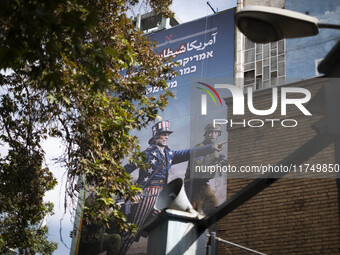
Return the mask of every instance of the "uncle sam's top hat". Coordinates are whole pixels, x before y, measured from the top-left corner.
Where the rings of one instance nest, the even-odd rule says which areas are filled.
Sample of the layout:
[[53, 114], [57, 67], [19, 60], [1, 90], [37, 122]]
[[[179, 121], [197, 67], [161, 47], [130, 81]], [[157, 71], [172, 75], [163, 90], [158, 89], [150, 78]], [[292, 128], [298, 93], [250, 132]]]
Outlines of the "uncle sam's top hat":
[[148, 143], [151, 144], [153, 144], [155, 139], [161, 134], [163, 133], [167, 133], [170, 134], [174, 132], [170, 130], [170, 124], [168, 120], [164, 120], [166, 121], [161, 121], [155, 124], [152, 128], [152, 137], [149, 141]]

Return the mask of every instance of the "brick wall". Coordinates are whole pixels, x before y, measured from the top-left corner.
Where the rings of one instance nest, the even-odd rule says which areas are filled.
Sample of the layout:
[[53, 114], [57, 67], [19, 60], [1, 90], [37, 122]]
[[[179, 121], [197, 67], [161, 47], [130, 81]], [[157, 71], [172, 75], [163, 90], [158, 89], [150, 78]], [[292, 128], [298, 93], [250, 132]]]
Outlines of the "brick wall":
[[[268, 254], [339, 254], [340, 243], [339, 234], [338, 192], [335, 178], [282, 178], [258, 194], [221, 220], [218, 225], [218, 237], [256, 250]], [[283, 159], [318, 133], [311, 126], [320, 119], [320, 115], [314, 114], [310, 117], [303, 115], [296, 107], [292, 106], [287, 109], [288, 114], [285, 119], [294, 119], [298, 120], [298, 126], [293, 128], [284, 128], [279, 125], [272, 126], [266, 125], [260, 128], [253, 128], [236, 126], [228, 129], [229, 135], [228, 156], [229, 164], [237, 166], [246, 165], [258, 165], [264, 163], [273, 165]], [[254, 92], [254, 105], [256, 109], [269, 109], [272, 99], [272, 89]], [[308, 160], [307, 163], [334, 163], [334, 146], [331, 144]], [[227, 193], [229, 198], [253, 180], [245, 178], [228, 178]], [[289, 85], [293, 87], [305, 87], [314, 95], [319, 89], [325, 79], [316, 78]], [[219, 254], [251, 254], [237, 248], [219, 243]], [[282, 118], [278, 109], [273, 115], [261, 117], [252, 115], [249, 111], [245, 113], [244, 119], [255, 119]], [[232, 102], [229, 97], [226, 101], [228, 108], [228, 117], [237, 120], [232, 114]]]

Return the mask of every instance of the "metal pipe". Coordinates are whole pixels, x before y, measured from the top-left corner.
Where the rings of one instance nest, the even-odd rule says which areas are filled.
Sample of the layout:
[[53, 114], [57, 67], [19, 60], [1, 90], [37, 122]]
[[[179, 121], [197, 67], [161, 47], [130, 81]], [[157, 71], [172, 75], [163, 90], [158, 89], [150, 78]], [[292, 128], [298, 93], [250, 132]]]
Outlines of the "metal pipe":
[[319, 28], [323, 28], [336, 29], [340, 29], [340, 24], [331, 24], [323, 23], [319, 23], [317, 24]]
[[214, 13], [215, 15], [216, 13], [216, 12], [213, 8], [209, 2], [208, 0], [207, 3], [207, 4], [211, 9]]
[[237, 247], [241, 249], [243, 249], [247, 251], [252, 252], [256, 254], [263, 255], [267, 255], [265, 254], [252, 249], [242, 246], [226, 240], [222, 239], [218, 237], [215, 237], [215, 239], [226, 244], [227, 244]]

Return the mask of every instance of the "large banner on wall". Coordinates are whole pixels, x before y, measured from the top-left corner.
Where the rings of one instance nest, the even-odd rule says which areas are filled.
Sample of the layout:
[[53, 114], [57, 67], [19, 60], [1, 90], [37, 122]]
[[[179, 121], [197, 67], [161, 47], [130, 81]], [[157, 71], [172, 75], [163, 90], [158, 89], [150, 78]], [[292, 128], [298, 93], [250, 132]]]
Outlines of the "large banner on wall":
[[[178, 76], [168, 81], [168, 87], [177, 95], [170, 102], [164, 112], [159, 113], [159, 118], [153, 125], [137, 134], [140, 140], [141, 145], [151, 156], [151, 164], [156, 161], [155, 166], [161, 161], [160, 156], [149, 142], [159, 132], [166, 130], [171, 131], [166, 142], [170, 153], [179, 154], [190, 148], [197, 148], [227, 141], [227, 134], [225, 128], [212, 126], [212, 119], [216, 116], [209, 113], [202, 116], [200, 103], [201, 93], [205, 94], [205, 80], [211, 78], [229, 83], [233, 83], [235, 51], [235, 31], [234, 18], [235, 8], [227, 11], [177, 26], [173, 28], [161, 31], [148, 35], [150, 40], [156, 41], [157, 46], [156, 50], [162, 57], [173, 57], [173, 61], [179, 64], [176, 68]], [[176, 178], [183, 178], [186, 192], [194, 208], [202, 214], [206, 214], [217, 205], [225, 201], [226, 197], [226, 180], [224, 176], [198, 176], [191, 178], [189, 163], [195, 165], [199, 162], [203, 165], [222, 163], [227, 157], [227, 147], [225, 143], [222, 151], [201, 155], [194, 157], [192, 152], [191, 160], [185, 160], [167, 155], [172, 162], [167, 178], [167, 183]], [[209, 109], [222, 115], [225, 119], [227, 110], [225, 105], [217, 107], [209, 107], [213, 100], [207, 100]], [[135, 243], [129, 250], [130, 254], [141, 252], [141, 244]], [[155, 96], [160, 93], [157, 88], [150, 87], [146, 93]], [[138, 170], [131, 173], [136, 179], [141, 178], [141, 174]], [[224, 96], [221, 92], [219, 95], [222, 100]], [[153, 178], [149, 175], [143, 178]], [[193, 95], [197, 99], [193, 101]], [[139, 216], [144, 214], [138, 212]], [[156, 156], [152, 156], [153, 152]]]
[[[177, 26], [172, 28], [147, 35], [150, 40], [156, 41], [157, 53], [164, 57], [172, 57], [177, 64], [176, 68], [178, 76], [168, 80], [168, 87], [175, 94], [175, 98], [171, 99], [168, 106], [148, 128], [135, 133], [139, 138], [142, 149], [145, 153], [150, 169], [141, 169], [126, 163], [125, 168], [143, 188], [143, 192], [135, 205], [124, 205], [122, 208], [128, 216], [129, 220], [141, 227], [157, 213], [153, 208], [157, 195], [165, 184], [176, 178], [182, 178], [189, 199], [197, 211], [202, 214], [206, 214], [212, 209], [226, 200], [226, 178], [222, 176], [200, 176], [193, 178], [190, 169], [190, 165], [224, 164], [227, 159], [227, 133], [225, 128], [212, 125], [213, 114], [201, 115], [201, 94], [211, 94], [209, 86], [204, 80], [213, 78], [225, 82], [233, 83], [235, 47], [235, 29], [234, 20], [235, 8], [220, 13]], [[121, 245], [120, 254], [143, 254], [146, 250], [146, 234], [140, 231], [134, 236], [129, 233], [121, 234]], [[224, 95], [220, 92], [218, 101], [219, 107], [212, 106], [213, 96], [207, 107], [215, 113], [222, 114], [226, 119], [227, 110], [223, 100]], [[149, 87], [147, 91], [148, 96], [156, 96], [163, 92], [157, 88]], [[105, 240], [101, 240], [101, 247], [105, 248]], [[221, 143], [218, 149], [213, 145]]]

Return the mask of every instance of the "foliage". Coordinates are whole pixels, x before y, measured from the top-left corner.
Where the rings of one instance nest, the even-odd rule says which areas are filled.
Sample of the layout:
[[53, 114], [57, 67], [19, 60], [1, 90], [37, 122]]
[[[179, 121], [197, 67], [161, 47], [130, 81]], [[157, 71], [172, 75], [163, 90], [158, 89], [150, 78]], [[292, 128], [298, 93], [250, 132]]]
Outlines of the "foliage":
[[[43, 195], [55, 186], [56, 180], [44, 163], [44, 152], [41, 146], [42, 141], [48, 137], [59, 137], [65, 142], [66, 150], [62, 159], [67, 170], [67, 193], [70, 198], [75, 198], [75, 186], [80, 176], [85, 176], [87, 185], [96, 196], [96, 201], [85, 211], [85, 216], [98, 221], [110, 222], [112, 215], [122, 229], [133, 230], [134, 226], [127, 223], [125, 217], [119, 210], [114, 198], [132, 199], [140, 189], [132, 184], [130, 176], [122, 168], [121, 161], [130, 154], [132, 162], [139, 163], [142, 159], [137, 138], [129, 134], [132, 130], [144, 127], [156, 117], [158, 110], [164, 108], [171, 93], [166, 90], [166, 78], [174, 75], [170, 62], [156, 55], [151, 43], [138, 32], [125, 13], [139, 1], [135, 0], [107, 0], [103, 1], [83, 0], [14, 0], [16, 1], [0, 1], [0, 69], [8, 71], [0, 75], [0, 143], [8, 149], [8, 154], [0, 157], [0, 253], [10, 248], [19, 250], [20, 254], [32, 254], [36, 253], [51, 254], [55, 248], [55, 244], [46, 240], [47, 228], [38, 226], [45, 216], [53, 211], [51, 204], [43, 202]], [[147, 0], [147, 4], [166, 15], [171, 15], [168, 8], [171, 1], [163, 0]], [[164, 92], [159, 98], [147, 97], [145, 92], [148, 85], [162, 88]]]

